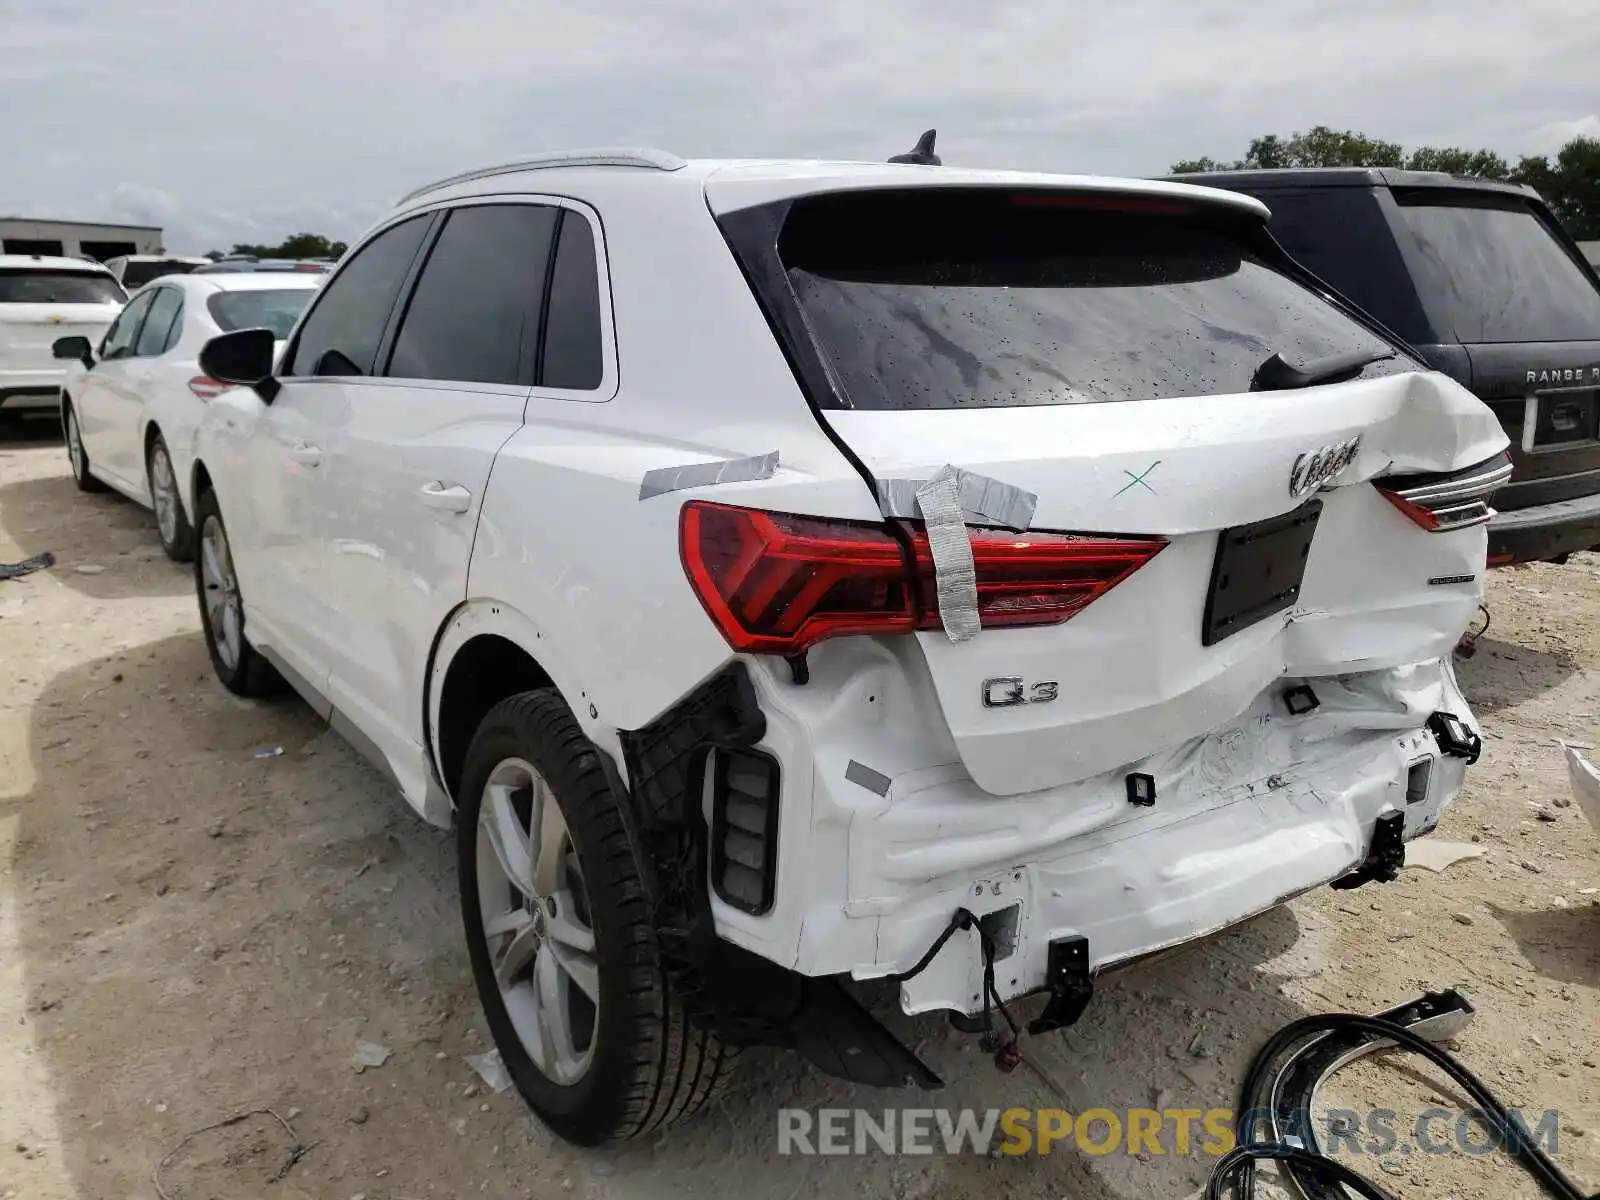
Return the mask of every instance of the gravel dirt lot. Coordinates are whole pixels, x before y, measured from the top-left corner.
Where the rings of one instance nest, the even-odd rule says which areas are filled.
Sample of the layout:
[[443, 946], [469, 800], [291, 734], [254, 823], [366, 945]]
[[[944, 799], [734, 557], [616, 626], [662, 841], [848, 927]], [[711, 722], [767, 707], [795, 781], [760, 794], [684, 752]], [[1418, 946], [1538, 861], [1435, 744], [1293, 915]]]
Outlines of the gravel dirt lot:
[[[177, 1147], [161, 1178], [173, 1200], [247, 1197], [392, 1200], [471, 1196], [645, 1200], [819, 1196], [1168, 1198], [1193, 1195], [1209, 1165], [1200, 1154], [1088, 1155], [1062, 1148], [1047, 1156], [785, 1157], [776, 1153], [776, 1109], [791, 1107], [1228, 1107], [1248, 1056], [1274, 1029], [1307, 1012], [1385, 1009], [1429, 988], [1463, 984], [1481, 1012], [1458, 1051], [1510, 1104], [1561, 1111], [1558, 1158], [1588, 1188], [1600, 1188], [1600, 836], [1570, 804], [1557, 737], [1591, 739], [1600, 728], [1600, 558], [1496, 573], [1489, 588], [1494, 627], [1460, 672], [1489, 738], [1486, 755], [1436, 837], [1479, 842], [1486, 853], [1438, 874], [1408, 867], [1396, 885], [1311, 895], [1183, 952], [1108, 977], [1079, 1026], [1030, 1045], [1040, 1069], [999, 1075], [973, 1042], [934, 1018], [899, 1025], [950, 1086], [933, 1098], [852, 1090], [781, 1054], [748, 1053], [727, 1093], [696, 1122], [657, 1142], [588, 1153], [555, 1142], [512, 1094], [488, 1095], [462, 1058], [488, 1048], [460, 938], [450, 837], [416, 819], [374, 772], [293, 698], [258, 705], [231, 697], [214, 680], [198, 630], [190, 573], [163, 558], [149, 514], [117, 498], [77, 493], [54, 430], [0, 431], [0, 562], [53, 550], [57, 565], [0, 590], [0, 1197], [48, 1200], [154, 1198], [153, 1168]], [[1538, 1195], [1520, 1172], [1497, 1157], [1394, 1154], [1357, 1164], [1405, 1196], [1499, 1198]], [[1367, 1063], [1340, 1077], [1329, 1103], [1415, 1111], [1437, 1097], [1458, 1108], [1465, 1102], [1416, 1063]], [[189, 1131], [258, 1107], [275, 1110], [311, 1148], [279, 1178], [290, 1138], [267, 1116], [181, 1141]], [[358, 1070], [351, 1060], [358, 1038], [392, 1051], [384, 1066]]]

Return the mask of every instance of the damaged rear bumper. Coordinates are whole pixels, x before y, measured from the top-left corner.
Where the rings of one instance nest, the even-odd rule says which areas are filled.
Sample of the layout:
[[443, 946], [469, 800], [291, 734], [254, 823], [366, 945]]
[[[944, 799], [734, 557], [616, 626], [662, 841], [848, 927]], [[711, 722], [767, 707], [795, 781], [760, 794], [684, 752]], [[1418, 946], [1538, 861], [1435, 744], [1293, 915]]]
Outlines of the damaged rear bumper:
[[[1447, 659], [1425, 664], [1310, 682], [1317, 707], [1291, 712], [1284, 695], [1307, 681], [1283, 680], [1260, 695], [1245, 714], [1200, 739], [1098, 778], [1020, 796], [996, 797], [976, 787], [950, 748], [943, 763], [907, 762], [915, 747], [901, 736], [916, 724], [914, 710], [867, 722], [851, 719], [857, 699], [870, 706], [896, 700], [884, 674], [900, 664], [817, 664], [824, 676], [840, 668], [833, 688], [774, 689], [770, 677], [757, 682], [768, 724], [764, 745], [783, 762], [783, 839], [777, 858], [776, 905], [764, 919], [718, 908], [719, 935], [806, 975], [849, 975], [864, 981], [902, 974], [919, 961], [961, 908], [1000, 933], [994, 980], [1003, 1000], [1046, 988], [1051, 945], [1086, 939], [1091, 971], [1195, 940], [1367, 866], [1376, 834], [1410, 839], [1432, 830], [1461, 787], [1469, 755], [1428, 724], [1437, 712], [1474, 724]], [[900, 992], [905, 1011], [982, 1011], [983, 962], [977, 930], [961, 930]], [[1129, 775], [1153, 781], [1155, 804], [1130, 804]]]

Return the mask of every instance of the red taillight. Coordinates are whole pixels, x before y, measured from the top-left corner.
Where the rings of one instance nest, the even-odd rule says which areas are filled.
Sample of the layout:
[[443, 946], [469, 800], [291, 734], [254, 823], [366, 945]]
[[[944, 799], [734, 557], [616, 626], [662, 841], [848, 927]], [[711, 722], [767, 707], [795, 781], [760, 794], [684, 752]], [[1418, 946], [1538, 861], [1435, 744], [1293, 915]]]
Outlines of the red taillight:
[[1503, 453], [1457, 472], [1442, 475], [1381, 478], [1374, 481], [1381, 495], [1412, 522], [1430, 533], [1446, 533], [1487, 523], [1494, 514], [1488, 503], [1493, 493], [1511, 477], [1513, 466], [1508, 452]]
[[882, 526], [790, 516], [693, 500], [685, 505], [680, 516], [680, 554], [690, 581], [712, 619], [735, 650], [792, 655], [825, 638], [847, 634], [902, 633], [915, 629], [916, 618], [901, 546]]
[[1430, 509], [1412, 501], [1397, 493], [1380, 487], [1379, 494], [1410, 520], [1428, 532], [1437, 532], [1440, 528], [1439, 516]]
[[[795, 516], [690, 500], [680, 517], [680, 551], [687, 576], [710, 616], [734, 650], [793, 655], [826, 638], [850, 634], [893, 634], [940, 628], [933, 563], [925, 532], [910, 522], [894, 530], [881, 524]], [[1167, 544], [1159, 539], [1113, 539], [1033, 532], [1018, 534], [984, 529], [969, 531], [976, 571], [979, 614], [984, 627], [1055, 624], [1065, 621], [1138, 569]]]
[[[1000, 530], [970, 529], [981, 623], [986, 627], [1058, 624], [1068, 620], [1144, 565], [1167, 544], [1164, 540], [1109, 538], [1045, 532], [1012, 533]], [[933, 564], [925, 534], [919, 529], [909, 529], [925, 606], [922, 628], [939, 628]]]
[[198, 375], [188, 380], [188, 386], [192, 393], [203, 401], [209, 401], [229, 390], [234, 386], [205, 375]]

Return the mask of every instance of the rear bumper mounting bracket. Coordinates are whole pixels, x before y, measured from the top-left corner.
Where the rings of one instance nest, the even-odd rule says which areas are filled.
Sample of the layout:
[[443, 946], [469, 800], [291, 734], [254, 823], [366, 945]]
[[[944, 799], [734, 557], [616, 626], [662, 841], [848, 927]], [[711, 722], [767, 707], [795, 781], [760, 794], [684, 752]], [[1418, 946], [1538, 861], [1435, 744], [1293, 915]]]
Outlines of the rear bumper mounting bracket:
[[1049, 942], [1045, 980], [1049, 998], [1045, 1008], [1028, 1026], [1029, 1035], [1038, 1035], [1074, 1025], [1080, 1018], [1093, 996], [1093, 979], [1089, 966], [1089, 950], [1087, 937], [1075, 936]]
[[1404, 829], [1405, 816], [1403, 812], [1393, 811], [1379, 815], [1375, 824], [1367, 856], [1363, 864], [1354, 871], [1332, 882], [1330, 886], [1336, 890], [1350, 890], [1371, 882], [1394, 882], [1405, 862]]

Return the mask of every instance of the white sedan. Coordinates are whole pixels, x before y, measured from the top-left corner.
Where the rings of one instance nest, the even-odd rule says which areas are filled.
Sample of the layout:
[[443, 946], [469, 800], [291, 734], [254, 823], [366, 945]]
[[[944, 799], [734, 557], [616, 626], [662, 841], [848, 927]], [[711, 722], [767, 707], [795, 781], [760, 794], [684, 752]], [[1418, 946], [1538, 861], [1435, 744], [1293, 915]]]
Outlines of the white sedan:
[[196, 362], [201, 346], [218, 333], [250, 328], [270, 328], [281, 344], [324, 276], [317, 274], [235, 274], [166, 276], [138, 290], [96, 348], [84, 337], [65, 337], [55, 342], [55, 357], [77, 360], [61, 384], [62, 418], [73, 475], [82, 491], [99, 491], [106, 485], [154, 511], [163, 548], [177, 561], [192, 557], [194, 537], [183, 480], [188, 476], [193, 434], [206, 404], [228, 386], [204, 375]]

